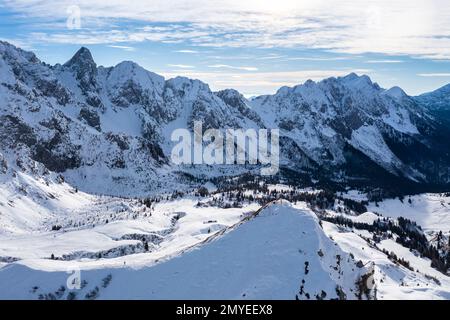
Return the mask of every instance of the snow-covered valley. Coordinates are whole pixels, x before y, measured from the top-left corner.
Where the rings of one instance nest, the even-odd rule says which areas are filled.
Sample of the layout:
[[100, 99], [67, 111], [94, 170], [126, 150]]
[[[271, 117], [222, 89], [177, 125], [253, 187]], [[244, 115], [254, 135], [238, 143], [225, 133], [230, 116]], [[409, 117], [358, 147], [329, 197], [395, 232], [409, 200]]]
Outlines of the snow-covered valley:
[[[222, 192], [210, 186], [211, 193], [200, 195], [196, 190], [182, 195], [167, 194], [157, 199], [138, 199], [88, 195], [80, 191], [76, 192], [64, 182], [42, 185], [23, 173], [22, 180], [40, 191], [52, 192], [56, 197], [46, 199], [36, 198], [40, 206], [28, 204], [30, 198], [8, 192], [2, 184], [0, 252], [0, 282], [3, 288], [0, 292], [1, 299], [450, 299], [450, 277], [433, 267], [430, 259], [400, 244], [390, 234], [360, 229], [359, 223], [370, 225], [385, 217], [397, 218], [419, 210], [424, 214], [418, 217], [430, 242], [435, 241], [439, 231], [443, 232], [444, 242], [449, 240], [450, 216], [443, 213], [442, 204], [450, 201], [450, 197], [442, 194], [426, 194], [414, 196], [411, 201], [389, 200], [368, 204], [368, 212], [358, 213], [345, 204], [344, 198], [365, 199], [366, 195], [352, 191], [337, 199], [332, 200], [325, 210], [321, 204], [320, 190], [295, 188], [287, 185], [265, 185], [262, 190], [250, 189]], [[345, 217], [356, 224], [353, 228], [337, 222], [330, 222], [327, 218]], [[79, 270], [80, 289], [70, 289], [69, 280]], [[41, 208], [39, 214], [26, 213], [26, 208]], [[298, 196], [300, 200], [270, 200], [293, 197]], [[24, 219], [13, 219], [24, 211]]]

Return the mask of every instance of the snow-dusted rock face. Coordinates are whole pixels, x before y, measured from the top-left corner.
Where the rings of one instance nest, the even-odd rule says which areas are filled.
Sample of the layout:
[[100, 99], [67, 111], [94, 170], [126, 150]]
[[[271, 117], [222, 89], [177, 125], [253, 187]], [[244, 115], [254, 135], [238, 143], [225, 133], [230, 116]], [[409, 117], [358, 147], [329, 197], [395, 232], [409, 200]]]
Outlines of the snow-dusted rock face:
[[[449, 183], [449, 172], [445, 168], [437, 175], [431, 171], [437, 168], [431, 164], [435, 161], [449, 163], [448, 153], [438, 153], [449, 148], [435, 137], [440, 135], [441, 125], [431, 116], [412, 98], [406, 95], [400, 88], [382, 89], [368, 77], [350, 74], [344, 77], [326, 79], [317, 83], [310, 80], [304, 84], [291, 88], [283, 87], [275, 95], [257, 97], [250, 102], [254, 108], [270, 126], [280, 128], [284, 136], [294, 141], [311, 160], [318, 164], [321, 169], [343, 170], [344, 175], [375, 180], [377, 175], [387, 172], [395, 176], [418, 182]], [[417, 149], [425, 151], [416, 154]], [[340, 175], [334, 175], [338, 180]]]
[[432, 92], [423, 94], [419, 96], [415, 97], [415, 99], [424, 105], [432, 109], [450, 109], [450, 83]]
[[423, 106], [440, 121], [444, 124], [444, 129], [448, 129], [447, 134], [450, 126], [450, 83], [432, 92], [423, 94], [414, 98], [415, 101]]
[[[203, 121], [203, 128], [280, 128], [281, 174], [287, 168], [322, 182], [372, 184], [385, 187], [395, 180], [410, 183], [446, 185], [449, 181], [449, 152], [447, 131], [442, 131], [439, 123], [418, 104], [418, 100], [407, 96], [400, 88], [382, 89], [366, 76], [349, 75], [345, 77], [327, 79], [317, 83], [312, 81], [292, 88], [283, 87], [274, 95], [257, 97], [249, 101], [233, 89], [213, 93], [207, 84], [200, 81], [179, 77], [167, 80], [129, 61], [108, 68], [97, 66], [89, 50], [82, 47], [66, 64], [51, 66], [38, 60], [34, 54], [17, 48], [5, 42], [0, 42], [0, 145], [3, 150], [25, 149], [24, 155], [42, 164], [51, 171], [62, 173], [69, 183], [87, 192], [120, 195], [139, 195], [182, 188], [177, 173], [186, 169], [172, 164], [170, 158], [172, 130], [180, 128], [193, 128], [193, 121]], [[202, 177], [241, 174], [247, 168], [231, 166], [221, 171], [200, 166], [188, 169], [189, 174]]]
[[[125, 61], [114, 67], [98, 67], [88, 49], [82, 47], [66, 64], [50, 66], [39, 61], [34, 54], [19, 49], [5, 42], [0, 42], [0, 92], [2, 99], [0, 106], [2, 149], [13, 150], [19, 145], [25, 147], [30, 158], [44, 164], [49, 170], [62, 173], [72, 185], [89, 192], [105, 194], [125, 195], [130, 194], [139, 195], [182, 187], [181, 183], [172, 172], [178, 170], [169, 161], [171, 147], [170, 134], [176, 128], [193, 128], [193, 121], [203, 121], [204, 129], [232, 127], [237, 128], [258, 127], [261, 123], [255, 124], [260, 119], [245, 106], [232, 107], [211, 91], [207, 84], [200, 81], [180, 77], [168, 80], [143, 68], [132, 62]], [[251, 120], [245, 114], [251, 114]]]

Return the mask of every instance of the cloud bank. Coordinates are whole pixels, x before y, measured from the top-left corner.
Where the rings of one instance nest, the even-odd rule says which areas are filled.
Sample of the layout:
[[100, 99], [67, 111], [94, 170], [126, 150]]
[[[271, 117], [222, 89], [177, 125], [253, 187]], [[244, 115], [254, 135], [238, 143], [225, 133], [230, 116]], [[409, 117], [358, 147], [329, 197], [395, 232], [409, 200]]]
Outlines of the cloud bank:
[[[450, 59], [450, 5], [447, 0], [371, 0], [367, 1], [347, 0], [317, 0], [313, 1], [295, 0], [270, 1], [266, 0], [216, 0], [213, 5], [208, 0], [178, 0], [125, 1], [112, 0], [95, 2], [84, 0], [73, 1], [5, 0], [2, 5], [22, 17], [30, 18], [30, 29], [36, 28], [36, 32], [30, 31], [29, 40], [62, 43], [97, 44], [101, 43], [116, 45], [146, 41], [158, 41], [172, 43], [185, 43], [191, 46], [230, 47], [299, 47], [330, 50], [334, 52], [357, 54], [370, 52], [392, 55], [407, 55], [435, 59]], [[68, 16], [67, 8], [75, 5], [80, 6], [81, 28], [76, 30], [67, 30], [65, 22]]]

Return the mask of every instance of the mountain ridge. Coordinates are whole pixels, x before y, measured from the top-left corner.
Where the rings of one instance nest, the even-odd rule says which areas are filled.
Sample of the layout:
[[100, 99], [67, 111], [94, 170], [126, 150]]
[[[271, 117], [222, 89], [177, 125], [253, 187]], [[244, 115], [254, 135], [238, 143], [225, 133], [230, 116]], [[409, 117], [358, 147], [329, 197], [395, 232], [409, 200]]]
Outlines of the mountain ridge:
[[[411, 186], [434, 185], [446, 188], [450, 180], [450, 172], [444, 168], [450, 163], [449, 152], [439, 139], [447, 134], [429, 110], [421, 105], [420, 99], [406, 95], [400, 88], [383, 89], [366, 75], [359, 76], [353, 73], [343, 77], [331, 77], [318, 82], [309, 80], [298, 86], [281, 88], [273, 95], [259, 96], [249, 100], [236, 90], [230, 89], [214, 92], [204, 82], [183, 77], [167, 79], [143, 68], [134, 62], [124, 61], [113, 67], [97, 66], [88, 48], [82, 47], [63, 65], [48, 66], [33, 55], [4, 42], [0, 42], [0, 71], [2, 71], [0, 93], [4, 98], [0, 115], [7, 125], [2, 128], [0, 134], [18, 137], [4, 141], [1, 148], [14, 149], [18, 142], [29, 148], [31, 158], [64, 175], [71, 184], [89, 192], [121, 195], [124, 189], [133, 186], [136, 191], [130, 193], [140, 194], [165, 189], [168, 184], [174, 186], [180, 171], [194, 177], [191, 182], [223, 176], [234, 176], [254, 171], [251, 167], [175, 167], [170, 162], [169, 157], [172, 144], [169, 139], [171, 131], [178, 128], [193, 128], [193, 121], [202, 121], [205, 128], [281, 128], [281, 179], [291, 175], [285, 169], [293, 170], [303, 176], [301, 183], [311, 184], [316, 180], [341, 186], [358, 182], [384, 188], [393, 181], [403, 181]], [[431, 151], [414, 155], [413, 148]], [[102, 182], [92, 184], [91, 178]], [[149, 187], [149, 181], [157, 183]], [[376, 176], [384, 177], [377, 182]]]

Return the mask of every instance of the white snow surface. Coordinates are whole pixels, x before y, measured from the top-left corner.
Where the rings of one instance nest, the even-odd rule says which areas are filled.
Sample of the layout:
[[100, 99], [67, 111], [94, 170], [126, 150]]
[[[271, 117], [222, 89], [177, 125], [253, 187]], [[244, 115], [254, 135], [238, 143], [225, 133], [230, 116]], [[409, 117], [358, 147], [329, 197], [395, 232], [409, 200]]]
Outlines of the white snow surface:
[[450, 233], [450, 197], [443, 194], [434, 194], [429, 193], [423, 194], [407, 196], [402, 201], [397, 198], [384, 200], [378, 203], [378, 207], [375, 203], [370, 203], [368, 208], [370, 211], [377, 212], [383, 215], [383, 216], [395, 218], [402, 217], [407, 218], [416, 222], [427, 231], [432, 233], [442, 231], [445, 233]]
[[[80, 299], [95, 286], [99, 286], [100, 290], [99, 295], [100, 299], [225, 299], [295, 299], [296, 295], [299, 299], [304, 299], [307, 292], [312, 299], [325, 292], [327, 298], [336, 298], [336, 287], [342, 288], [348, 299], [355, 299], [356, 282], [365, 269], [356, 268], [355, 261], [323, 233], [314, 214], [307, 210], [294, 208], [288, 203], [272, 204], [247, 222], [231, 228], [223, 236], [210, 238], [204, 243], [190, 249], [182, 255], [153, 266], [138, 269], [122, 268], [81, 271], [82, 278], [88, 282], [87, 287], [77, 293]], [[0, 282], [9, 289], [0, 291], [0, 298], [6, 299], [23, 298], [37, 298], [38, 293], [53, 292], [66, 282], [67, 274], [63, 272], [45, 272], [31, 269], [21, 264], [16, 263], [0, 269]], [[106, 288], [100, 286], [101, 280], [108, 274], [112, 274], [112, 280]], [[303, 294], [298, 293], [303, 281]], [[35, 286], [38, 287], [33, 294], [31, 289]], [[318, 255], [319, 249], [324, 255]]]
[[[371, 269], [374, 273], [371, 279], [374, 283], [371, 289], [376, 290], [376, 298], [382, 300], [433, 300], [435, 299], [446, 300], [450, 299], [450, 278], [431, 268], [429, 260], [417, 257], [407, 249], [397, 244], [391, 240], [384, 241], [377, 247], [367, 242], [366, 235], [362, 232], [353, 231], [339, 227], [331, 223], [323, 222], [324, 231], [328, 235], [345, 251], [353, 254], [356, 260], [361, 260], [365, 266]], [[400, 257], [404, 257], [411, 265], [415, 271], [410, 270], [389, 260], [386, 255], [380, 250], [384, 248]], [[434, 277], [440, 283], [438, 283], [430, 277]]]

